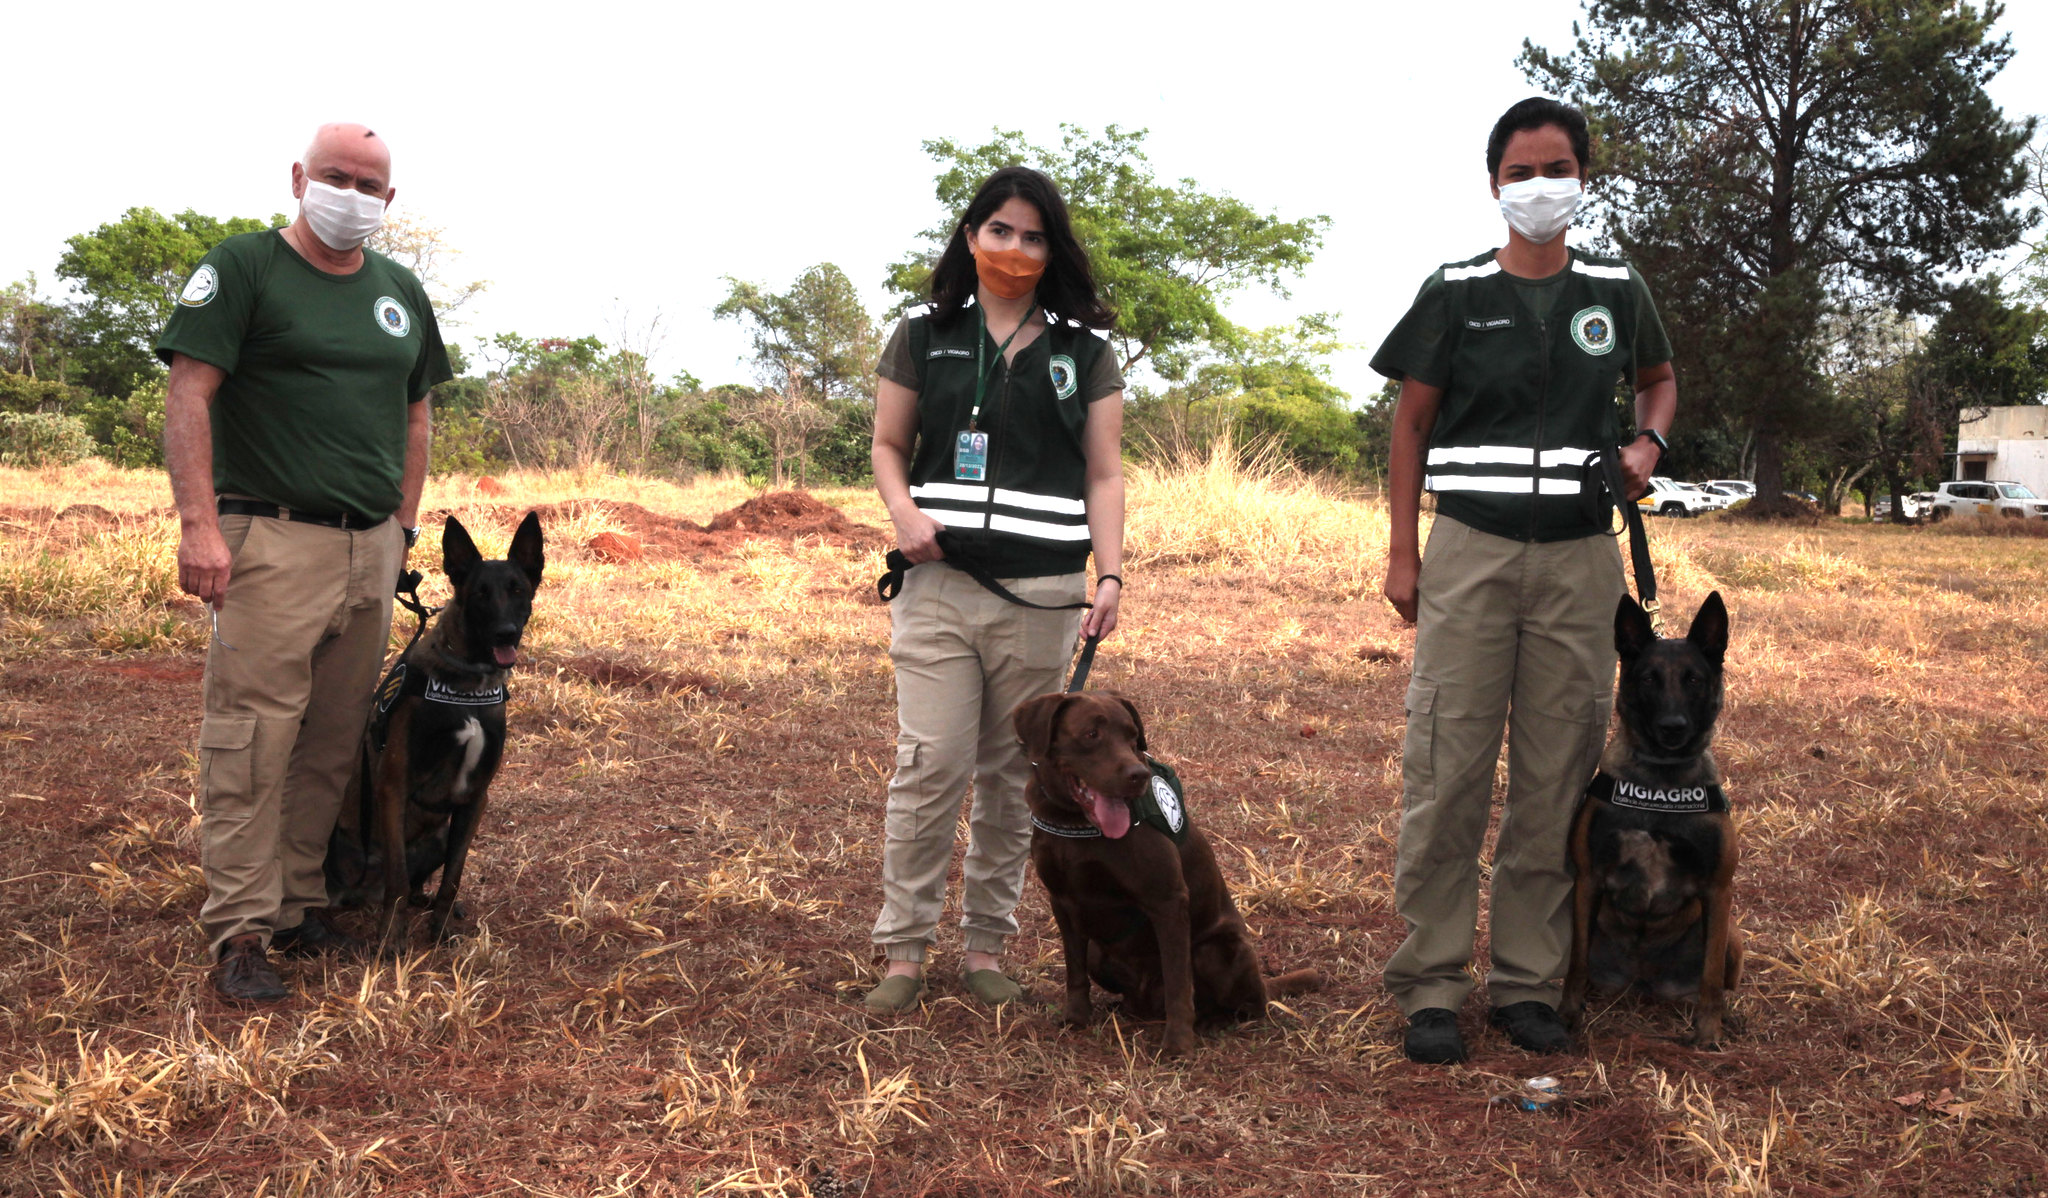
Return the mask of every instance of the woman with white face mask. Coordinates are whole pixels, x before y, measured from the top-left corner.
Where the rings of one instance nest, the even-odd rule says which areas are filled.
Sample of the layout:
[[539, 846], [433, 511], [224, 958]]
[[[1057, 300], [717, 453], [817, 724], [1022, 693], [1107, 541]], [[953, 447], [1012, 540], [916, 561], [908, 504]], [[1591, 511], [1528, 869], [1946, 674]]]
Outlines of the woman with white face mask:
[[[963, 984], [977, 1000], [992, 1007], [1023, 997], [1022, 988], [1001, 970], [1000, 953], [1012, 934], [1033, 830], [1023, 792], [1030, 770], [1010, 718], [1021, 702], [1059, 689], [1078, 634], [1106, 637], [1117, 625], [1123, 532], [1122, 379], [1115, 351], [1102, 335], [1114, 324], [1053, 180], [1032, 169], [1009, 166], [986, 179], [963, 214], [932, 273], [930, 305], [900, 322], [882, 355], [873, 438], [874, 475], [908, 568], [890, 606], [900, 729], [883, 830], [883, 906], [871, 937], [886, 959], [886, 976], [865, 996], [867, 1009], [886, 1014], [915, 1007], [924, 991], [923, 965], [940, 919], [962, 802], [971, 782], [974, 794], [963, 885]], [[1090, 555], [1097, 573], [1092, 608], [1084, 604]]]
[[[1581, 205], [1590, 145], [1583, 113], [1545, 98], [1515, 104], [1497, 123], [1487, 145], [1488, 186], [1508, 224], [1506, 246], [1436, 270], [1372, 361], [1377, 372], [1400, 381], [1389, 474], [1392, 532], [1384, 593], [1404, 620], [1418, 624], [1403, 763], [1404, 807], [1394, 888], [1410, 935], [1384, 968], [1385, 985], [1409, 1020], [1403, 1050], [1418, 1062], [1452, 1063], [1466, 1056], [1456, 1014], [1470, 991], [1481, 851], [1504, 723], [1509, 730], [1509, 784], [1492, 872], [1490, 1001], [1493, 1021], [1519, 1048], [1549, 1054], [1570, 1046], [1556, 1009], [1568, 951], [1570, 879], [1564, 869], [1566, 832], [1581, 789], [1593, 773], [1609, 718], [1616, 664], [1612, 627], [1624, 582], [1616, 544], [1580, 492], [1587, 458], [1619, 442], [1630, 497], [1645, 491], [1677, 407], [1669, 346], [1646, 285], [1627, 263], [1569, 248], [1564, 232]], [[1613, 390], [1625, 378], [1635, 393], [1635, 432], [1625, 439], [1618, 427]], [[1418, 550], [1420, 492], [1437, 495], [1427, 555]]]

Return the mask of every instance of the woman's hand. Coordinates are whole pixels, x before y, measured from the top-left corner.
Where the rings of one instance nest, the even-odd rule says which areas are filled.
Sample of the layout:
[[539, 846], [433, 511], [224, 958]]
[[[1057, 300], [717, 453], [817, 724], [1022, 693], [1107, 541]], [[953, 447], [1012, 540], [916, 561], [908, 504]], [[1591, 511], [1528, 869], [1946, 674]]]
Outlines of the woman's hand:
[[1084, 638], [1106, 638], [1118, 625], [1118, 615], [1122, 584], [1120, 579], [1113, 577], [1098, 583], [1094, 597], [1094, 606], [1085, 613], [1080, 631]]
[[936, 540], [941, 524], [914, 506], [906, 503], [901, 512], [891, 511], [891, 517], [896, 533], [897, 546], [914, 565], [942, 559], [944, 555]]
[[1417, 618], [1417, 601], [1420, 560], [1418, 554], [1394, 552], [1390, 554], [1382, 593], [1394, 607], [1404, 622], [1415, 625]]

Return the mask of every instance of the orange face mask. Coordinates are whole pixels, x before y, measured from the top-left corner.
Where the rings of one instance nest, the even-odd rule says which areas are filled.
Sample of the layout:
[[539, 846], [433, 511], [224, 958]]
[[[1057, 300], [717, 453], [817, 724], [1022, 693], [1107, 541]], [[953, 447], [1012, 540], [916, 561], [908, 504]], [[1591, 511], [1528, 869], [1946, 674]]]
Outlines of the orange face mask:
[[975, 262], [978, 280], [991, 293], [1005, 299], [1020, 299], [1030, 295], [1045, 271], [1045, 263], [1018, 249], [992, 250], [984, 249], [977, 252]]

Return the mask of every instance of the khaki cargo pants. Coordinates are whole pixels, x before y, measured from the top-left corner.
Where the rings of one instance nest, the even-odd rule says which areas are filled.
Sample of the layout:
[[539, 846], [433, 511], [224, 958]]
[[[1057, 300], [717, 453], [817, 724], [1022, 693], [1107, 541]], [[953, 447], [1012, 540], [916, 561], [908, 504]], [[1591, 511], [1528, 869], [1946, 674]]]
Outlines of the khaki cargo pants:
[[[901, 592], [891, 603], [892, 642], [899, 711], [896, 769], [888, 790], [883, 849], [884, 904], [871, 936], [891, 960], [924, 961], [940, 919], [960, 810], [971, 779], [974, 791], [964, 869], [963, 938], [966, 950], [998, 953], [1017, 928], [1013, 912], [1019, 900], [1031, 841], [1030, 814], [1022, 796], [1030, 769], [1010, 719], [1015, 708], [1028, 699], [1060, 690], [1079, 630], [1081, 611], [1039, 611], [1008, 604], [953, 567], [928, 562], [907, 571]], [[1077, 574], [1000, 581], [1021, 598], [1052, 606], [1085, 599], [1085, 578]]]
[[207, 660], [200, 744], [201, 851], [208, 892], [200, 917], [212, 954], [230, 937], [252, 932], [263, 935], [301, 924], [306, 909], [325, 905], [324, 855], [355, 760], [389, 636], [394, 587], [405, 556], [403, 531], [395, 520], [358, 532], [270, 518], [228, 515], [219, 522], [233, 561], [227, 594]]
[[1495, 1007], [1532, 999], [1556, 1006], [1569, 950], [1571, 878], [1567, 862], [1568, 829], [1580, 794], [1596, 767], [1611, 712], [1616, 663], [1612, 624], [1625, 585], [1616, 541], [1606, 535], [1553, 543], [1525, 543], [1486, 534], [1439, 515], [1428, 539], [1418, 585], [1418, 632], [1410, 687], [1403, 764], [1404, 811], [1398, 845], [1394, 901], [1410, 932], [1384, 969], [1384, 984], [1405, 1015], [1431, 1006], [1457, 1010], [1475, 985], [1468, 969], [1475, 948], [1480, 854], [1489, 816], [1504, 723], [1508, 736], [1508, 790], [1492, 864], [1489, 999]]

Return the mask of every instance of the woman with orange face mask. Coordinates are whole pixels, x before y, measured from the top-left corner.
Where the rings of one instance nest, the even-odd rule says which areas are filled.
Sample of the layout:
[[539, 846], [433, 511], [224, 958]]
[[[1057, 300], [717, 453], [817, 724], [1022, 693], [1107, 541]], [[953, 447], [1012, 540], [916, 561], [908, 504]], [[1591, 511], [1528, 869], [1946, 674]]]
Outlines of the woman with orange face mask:
[[[880, 361], [872, 457], [876, 481], [909, 568], [890, 607], [900, 729], [883, 833], [884, 904], [872, 936], [887, 958], [887, 974], [865, 998], [868, 1009], [886, 1014], [915, 1007], [924, 993], [923, 964], [939, 925], [961, 802], [974, 784], [963, 898], [964, 986], [991, 1007], [1023, 997], [1021, 986], [1001, 971], [1002, 948], [1012, 933], [1033, 829], [1022, 793], [1030, 771], [1009, 718], [1023, 700], [1060, 689], [1078, 636], [1104, 637], [1117, 626], [1124, 508], [1120, 445], [1124, 386], [1116, 354], [1101, 334], [1113, 325], [1055, 184], [1038, 171], [1012, 166], [995, 173], [978, 190], [933, 270], [930, 305], [899, 323]], [[1091, 550], [1097, 574], [1092, 607], [1084, 606]]]

